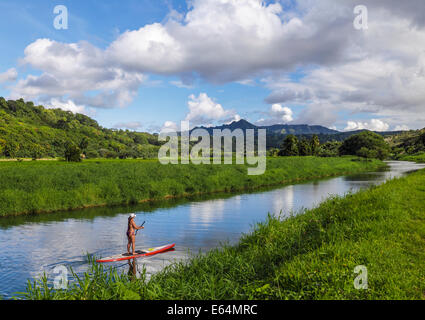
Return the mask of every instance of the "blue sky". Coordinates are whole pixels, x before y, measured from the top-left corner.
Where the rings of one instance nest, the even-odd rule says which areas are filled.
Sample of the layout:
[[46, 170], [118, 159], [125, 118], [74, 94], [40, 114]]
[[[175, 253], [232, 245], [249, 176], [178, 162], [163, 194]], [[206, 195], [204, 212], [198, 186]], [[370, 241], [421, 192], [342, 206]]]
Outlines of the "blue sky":
[[[393, 12], [390, 3], [368, 8], [371, 19], [367, 33], [353, 29], [353, 1], [330, 5], [331, 1], [287, 0], [277, 1], [241, 0], [128, 0], [80, 1], [22, 0], [8, 1], [0, 0], [0, 34], [2, 45], [0, 52], [0, 95], [9, 98], [23, 98], [47, 105], [85, 113], [96, 119], [102, 126], [157, 131], [166, 123], [174, 125], [185, 119], [196, 125], [218, 124], [243, 118], [257, 124], [288, 123], [319, 124], [342, 130], [365, 128], [377, 130], [412, 129], [423, 127], [424, 118], [420, 115], [422, 96], [414, 90], [422, 85], [422, 77], [411, 76], [424, 65], [425, 59], [420, 59], [420, 48], [425, 37], [421, 18], [407, 8]], [[53, 8], [59, 4], [68, 8], [68, 30], [55, 30]], [[407, 50], [403, 47], [403, 38], [409, 46], [413, 38], [418, 44]], [[406, 27], [405, 20], [416, 24], [416, 30]], [[407, 83], [406, 88], [393, 89], [396, 83]], [[392, 24], [387, 26], [388, 15], [393, 16]], [[394, 46], [392, 37], [397, 37], [398, 45]]]

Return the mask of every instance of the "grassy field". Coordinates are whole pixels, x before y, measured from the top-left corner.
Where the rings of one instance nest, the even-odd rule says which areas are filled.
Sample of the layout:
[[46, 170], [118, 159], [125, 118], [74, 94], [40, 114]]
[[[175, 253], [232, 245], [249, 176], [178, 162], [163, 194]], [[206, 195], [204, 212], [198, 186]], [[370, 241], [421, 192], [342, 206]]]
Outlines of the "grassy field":
[[157, 160], [88, 160], [81, 163], [71, 163], [56, 161], [11, 162], [0, 162], [0, 216], [68, 210], [96, 206], [127, 204], [133, 204], [143, 201], [204, 193], [237, 191], [309, 179], [376, 169], [384, 164], [377, 160], [366, 162], [351, 158], [333, 158], [291, 157], [289, 158], [271, 158], [267, 160], [267, 169], [264, 175], [251, 176], [247, 175], [247, 165], [162, 165]]
[[[188, 262], [171, 265], [147, 281], [135, 280], [125, 274], [118, 274], [112, 270], [104, 270], [102, 265], [93, 264], [90, 272], [76, 284], [71, 285], [67, 291], [54, 291], [48, 288], [46, 280], [28, 286], [25, 298], [34, 299], [425, 299], [425, 209], [424, 205], [425, 191], [425, 169], [403, 178], [392, 180], [382, 185], [341, 198], [331, 198], [316, 208], [282, 221], [270, 216], [267, 222], [257, 225], [251, 234], [245, 235], [236, 246], [224, 246], [205, 255], [195, 256]], [[368, 290], [355, 289], [353, 283], [357, 275], [353, 271], [357, 265], [366, 265], [368, 278]]]

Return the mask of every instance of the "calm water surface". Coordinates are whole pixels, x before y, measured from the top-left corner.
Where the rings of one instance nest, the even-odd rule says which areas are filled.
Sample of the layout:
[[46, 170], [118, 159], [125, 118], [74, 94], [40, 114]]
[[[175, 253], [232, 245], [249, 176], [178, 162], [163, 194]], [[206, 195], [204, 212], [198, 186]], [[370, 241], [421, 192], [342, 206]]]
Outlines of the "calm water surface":
[[[150, 257], [138, 259], [136, 267], [140, 270], [144, 264], [149, 276], [173, 261], [187, 258], [191, 253], [204, 252], [225, 242], [232, 244], [237, 242], [241, 235], [250, 231], [256, 223], [265, 220], [268, 213], [285, 215], [307, 208], [312, 208], [331, 195], [340, 195], [363, 188], [382, 183], [388, 179], [401, 176], [418, 169], [425, 167], [425, 165], [406, 162], [388, 162], [389, 168], [380, 171], [340, 177], [281, 187], [276, 189], [235, 195], [218, 195], [188, 200], [180, 200], [129, 207], [101, 208], [41, 215], [0, 219], [0, 295], [7, 299], [16, 292], [25, 290], [27, 278], [37, 278], [45, 272], [51, 281], [54, 277], [53, 268], [59, 265], [70, 266], [79, 274], [87, 269], [87, 253], [97, 257], [120, 253], [125, 251], [127, 241], [125, 236], [128, 212], [137, 212], [136, 223], [146, 222], [144, 230], [139, 231], [136, 240], [138, 248], [146, 248], [176, 242], [176, 250]], [[128, 263], [119, 262], [111, 265], [123, 271], [129, 271]]]

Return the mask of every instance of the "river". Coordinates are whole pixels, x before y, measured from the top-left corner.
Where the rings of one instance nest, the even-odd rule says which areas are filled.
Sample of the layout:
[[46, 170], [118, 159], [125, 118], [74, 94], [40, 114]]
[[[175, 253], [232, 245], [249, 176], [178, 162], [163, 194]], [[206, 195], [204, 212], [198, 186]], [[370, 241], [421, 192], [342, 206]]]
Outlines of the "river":
[[[250, 232], [257, 222], [265, 221], [268, 213], [286, 216], [292, 212], [296, 213], [305, 208], [312, 208], [331, 195], [341, 195], [384, 182], [391, 178], [402, 176], [408, 173], [425, 167], [425, 165], [408, 162], [388, 161], [388, 168], [379, 171], [324, 179], [270, 189], [263, 189], [252, 193], [234, 194], [226, 194], [145, 204], [131, 207], [99, 208], [39, 215], [4, 218], [0, 218], [0, 295], [6, 299], [11, 298], [15, 292], [24, 291], [28, 279], [37, 278], [45, 272], [51, 281], [55, 276], [55, 267], [60, 266], [71, 267], [78, 275], [87, 270], [87, 253], [98, 257], [125, 252], [127, 240], [125, 234], [129, 212], [137, 212], [136, 222], [140, 224], [146, 220], [145, 229], [140, 231], [136, 237], [137, 247], [147, 248], [176, 242], [175, 250], [154, 256], [138, 259], [136, 267], [140, 270], [143, 264], [146, 268], [148, 276], [174, 261], [186, 259], [193, 253], [204, 252], [225, 242], [232, 244], [237, 242], [241, 234]], [[110, 264], [119, 270], [129, 271], [128, 263], [119, 262]]]

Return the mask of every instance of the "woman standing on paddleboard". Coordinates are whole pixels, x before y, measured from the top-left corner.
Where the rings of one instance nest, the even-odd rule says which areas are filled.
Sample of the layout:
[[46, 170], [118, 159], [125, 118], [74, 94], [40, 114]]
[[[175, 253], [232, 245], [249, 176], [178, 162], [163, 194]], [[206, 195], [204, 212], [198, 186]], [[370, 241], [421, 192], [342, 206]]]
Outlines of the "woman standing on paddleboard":
[[[128, 225], [127, 234], [128, 240], [127, 251], [129, 255], [134, 255], [135, 251], [135, 230], [145, 229], [144, 228], [143, 226], [137, 226], [134, 220], [134, 218], [137, 216], [133, 213], [129, 215], [128, 221]], [[132, 251], [130, 254], [130, 245], [132, 247]]]

